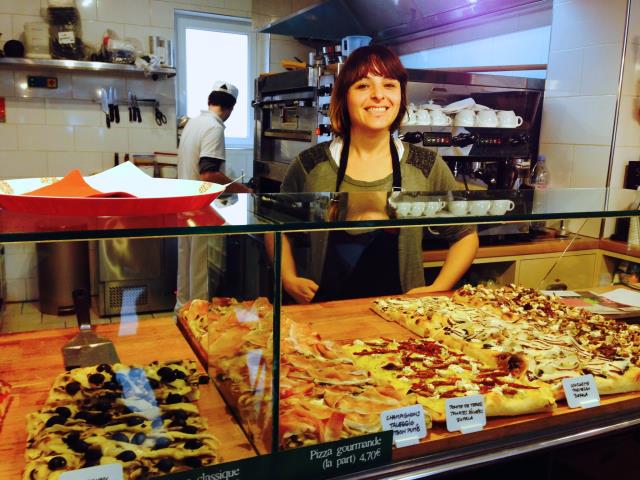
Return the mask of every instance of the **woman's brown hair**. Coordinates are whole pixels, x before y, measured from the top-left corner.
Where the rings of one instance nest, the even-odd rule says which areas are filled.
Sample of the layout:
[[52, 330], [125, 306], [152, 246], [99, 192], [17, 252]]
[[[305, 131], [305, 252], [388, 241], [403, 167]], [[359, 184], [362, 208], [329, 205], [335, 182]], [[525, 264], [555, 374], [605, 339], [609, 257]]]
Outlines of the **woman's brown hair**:
[[359, 80], [366, 77], [369, 73], [399, 81], [401, 89], [401, 102], [398, 114], [390, 127], [390, 131], [395, 131], [399, 126], [406, 112], [406, 95], [407, 73], [399, 58], [393, 51], [381, 45], [372, 45], [356, 49], [347, 59], [335, 83], [331, 98], [329, 112], [333, 133], [340, 138], [349, 135], [351, 124], [347, 104], [347, 94], [350, 87]]

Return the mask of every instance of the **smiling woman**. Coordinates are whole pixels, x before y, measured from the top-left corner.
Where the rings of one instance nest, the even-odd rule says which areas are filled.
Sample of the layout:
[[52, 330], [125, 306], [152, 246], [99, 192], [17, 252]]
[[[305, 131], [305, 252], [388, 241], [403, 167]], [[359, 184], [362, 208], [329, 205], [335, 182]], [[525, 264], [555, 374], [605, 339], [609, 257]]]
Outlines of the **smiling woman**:
[[[449, 169], [436, 152], [404, 143], [393, 137], [406, 111], [407, 73], [396, 54], [384, 46], [374, 45], [357, 49], [348, 58], [335, 84], [329, 110], [334, 138], [333, 142], [322, 143], [302, 152], [289, 167], [281, 188], [285, 192], [335, 192], [445, 191], [455, 189], [455, 181]], [[395, 231], [350, 232], [344, 231], [311, 233], [311, 251], [306, 262], [310, 267], [307, 272], [298, 271], [290, 239], [283, 237], [282, 256], [282, 281], [284, 290], [298, 303], [360, 297], [399, 294], [409, 291], [424, 292], [449, 290], [464, 273], [474, 258], [478, 243], [475, 228], [454, 226], [439, 229], [442, 236], [453, 242], [441, 272], [432, 285], [425, 287], [421, 258], [422, 246], [422, 228], [408, 228]], [[386, 194], [380, 211], [358, 205], [355, 197], [348, 200], [343, 210], [349, 219], [357, 209], [360, 219], [378, 219], [386, 214]], [[272, 251], [271, 238], [266, 238], [268, 252]], [[363, 212], [372, 217], [362, 218]]]

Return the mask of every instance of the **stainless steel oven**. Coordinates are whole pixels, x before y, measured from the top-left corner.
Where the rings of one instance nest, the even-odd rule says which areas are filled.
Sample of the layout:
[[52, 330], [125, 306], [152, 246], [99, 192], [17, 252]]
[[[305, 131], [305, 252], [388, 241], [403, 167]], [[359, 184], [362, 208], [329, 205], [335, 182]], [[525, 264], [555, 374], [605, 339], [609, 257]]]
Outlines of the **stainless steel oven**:
[[303, 70], [293, 71], [260, 77], [256, 81], [256, 98], [253, 103], [255, 111], [254, 178], [256, 189], [261, 192], [277, 192], [290, 162], [302, 151], [316, 144], [330, 139], [329, 121], [327, 115], [329, 101], [334, 80], [334, 74], [323, 71], [320, 66]]

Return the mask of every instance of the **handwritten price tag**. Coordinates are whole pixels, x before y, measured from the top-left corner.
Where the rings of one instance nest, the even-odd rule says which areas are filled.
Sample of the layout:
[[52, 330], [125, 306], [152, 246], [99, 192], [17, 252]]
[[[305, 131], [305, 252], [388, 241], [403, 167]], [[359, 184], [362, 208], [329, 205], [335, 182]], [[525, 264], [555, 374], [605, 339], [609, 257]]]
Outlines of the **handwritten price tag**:
[[577, 407], [588, 408], [594, 407], [600, 405], [600, 398], [594, 378], [592, 374], [571, 378], [563, 379], [563, 386], [567, 403], [570, 408], [579, 408]]
[[481, 431], [486, 424], [486, 415], [483, 395], [474, 395], [447, 399], [445, 404], [446, 410], [446, 420], [447, 430], [451, 432], [455, 431], [459, 431], [464, 434]]
[[424, 415], [424, 408], [420, 405], [409, 406], [385, 411], [381, 413], [381, 421], [383, 430], [393, 430], [393, 440], [398, 448], [416, 444], [427, 435], [427, 430]]

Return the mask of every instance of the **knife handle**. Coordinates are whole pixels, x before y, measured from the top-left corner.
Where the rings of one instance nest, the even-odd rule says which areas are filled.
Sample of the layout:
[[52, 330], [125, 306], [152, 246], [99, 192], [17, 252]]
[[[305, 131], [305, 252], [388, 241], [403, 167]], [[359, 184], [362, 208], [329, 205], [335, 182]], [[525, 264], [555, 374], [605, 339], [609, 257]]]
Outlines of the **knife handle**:
[[112, 123], [115, 117], [114, 109], [114, 105], [113, 104], [109, 104], [108, 106], [109, 112], [109, 118]]
[[129, 118], [129, 122], [132, 122], [133, 120], [133, 112], [131, 107], [128, 108]]
[[114, 107], [115, 118], [115, 122], [118, 123], [120, 123], [120, 117], [119, 110], [119, 106], [116, 104]]
[[105, 113], [106, 123], [107, 128], [110, 128], [111, 124], [110, 118], [108, 113]]

